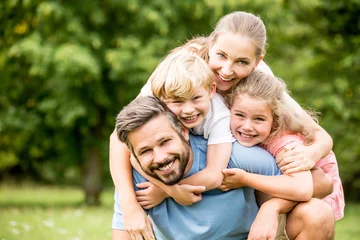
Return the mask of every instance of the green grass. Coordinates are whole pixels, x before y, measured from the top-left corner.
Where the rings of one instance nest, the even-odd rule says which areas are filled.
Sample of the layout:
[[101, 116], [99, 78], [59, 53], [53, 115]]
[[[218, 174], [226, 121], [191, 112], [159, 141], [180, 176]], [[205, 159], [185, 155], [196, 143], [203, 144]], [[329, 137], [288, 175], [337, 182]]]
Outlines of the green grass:
[[[32, 240], [92, 240], [111, 239], [111, 222], [113, 210], [113, 190], [111, 189], [104, 191], [101, 200], [103, 204], [98, 207], [88, 207], [81, 204], [83, 197], [82, 189], [72, 188], [48, 187], [33, 185], [25, 185], [17, 186], [12, 184], [10, 185], [0, 185], [0, 240], [17, 240], [19, 239]], [[360, 240], [360, 203], [347, 203], [345, 210], [345, 217], [336, 223], [336, 240]]]
[[33, 240], [81, 240], [83, 239], [90, 240], [111, 239], [111, 222], [113, 211], [113, 194], [112, 190], [106, 190], [102, 195], [102, 205], [98, 207], [89, 207], [81, 204], [83, 197], [81, 189], [71, 188], [63, 188], [32, 186], [23, 186], [19, 187], [11, 186], [0, 186], [0, 240], [15, 240], [20, 239]]

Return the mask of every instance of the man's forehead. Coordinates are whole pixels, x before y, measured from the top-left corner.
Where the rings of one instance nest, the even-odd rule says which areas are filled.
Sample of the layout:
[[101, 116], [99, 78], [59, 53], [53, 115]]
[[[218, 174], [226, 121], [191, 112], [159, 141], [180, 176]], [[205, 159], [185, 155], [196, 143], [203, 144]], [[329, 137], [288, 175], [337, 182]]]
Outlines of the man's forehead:
[[152, 119], [148, 122], [133, 132], [129, 134], [129, 139], [134, 148], [134, 149], [138, 149], [150, 144], [150, 145], [162, 140], [162, 139], [171, 137], [177, 134], [170, 123], [169, 122], [166, 116], [160, 116]]

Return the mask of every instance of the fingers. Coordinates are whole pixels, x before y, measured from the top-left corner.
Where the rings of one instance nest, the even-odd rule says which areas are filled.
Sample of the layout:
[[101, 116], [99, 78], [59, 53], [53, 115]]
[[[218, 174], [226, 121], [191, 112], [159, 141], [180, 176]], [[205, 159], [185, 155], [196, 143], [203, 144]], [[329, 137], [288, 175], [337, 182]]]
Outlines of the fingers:
[[292, 142], [292, 143], [287, 144], [284, 148], [286, 152], [292, 150], [298, 145], [300, 144], [296, 142]]
[[154, 240], [155, 238], [152, 228], [152, 224], [150, 220], [148, 219], [146, 227], [147, 227], [143, 235], [145, 240]]
[[225, 168], [227, 169], [223, 169], [222, 172], [224, 175], [224, 176], [235, 175], [236, 173], [236, 169], [230, 168]]
[[231, 190], [225, 185], [220, 185], [219, 188], [220, 190], [225, 192]]
[[147, 188], [151, 186], [151, 183], [149, 182], [144, 182], [136, 184], [137, 187], [142, 189]]
[[180, 185], [188, 190], [187, 191], [195, 194], [199, 194], [205, 191], [206, 189], [206, 187], [204, 186], [196, 186], [185, 184]]

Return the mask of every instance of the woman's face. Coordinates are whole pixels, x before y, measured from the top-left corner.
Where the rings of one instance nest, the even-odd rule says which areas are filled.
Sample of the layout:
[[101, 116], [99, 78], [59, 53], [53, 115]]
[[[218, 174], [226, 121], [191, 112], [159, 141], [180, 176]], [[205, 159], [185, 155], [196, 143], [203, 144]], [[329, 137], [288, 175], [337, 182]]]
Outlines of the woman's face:
[[224, 33], [218, 35], [214, 44], [210, 47], [209, 52], [209, 67], [212, 69], [216, 76], [215, 80], [217, 85], [217, 89], [221, 91], [228, 91], [232, 87], [239, 81], [245, 78], [249, 75], [251, 71], [255, 69], [260, 60], [256, 61], [256, 51], [255, 44], [247, 37], [242, 36], [238, 34], [228, 33]]

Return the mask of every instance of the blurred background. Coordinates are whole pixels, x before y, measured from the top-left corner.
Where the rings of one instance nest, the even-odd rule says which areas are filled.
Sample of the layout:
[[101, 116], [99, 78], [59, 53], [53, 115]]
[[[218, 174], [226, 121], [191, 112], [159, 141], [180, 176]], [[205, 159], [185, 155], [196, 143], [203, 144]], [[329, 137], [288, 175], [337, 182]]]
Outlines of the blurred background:
[[112, 195], [113, 187], [108, 165], [108, 148], [109, 136], [113, 130], [115, 117], [122, 107], [135, 97], [161, 59], [173, 48], [198, 35], [208, 35], [221, 16], [232, 11], [239, 10], [250, 12], [260, 16], [267, 27], [268, 45], [265, 60], [277, 77], [284, 79], [294, 98], [303, 106], [312, 108], [322, 113], [320, 123], [332, 137], [346, 197], [346, 216], [338, 222], [336, 239], [360, 239], [360, 229], [355, 223], [360, 221], [360, 140], [360, 43], [360, 2], [356, 0], [275, 0], [241, 1], [185, 0], [179, 1], [161, 0], [2, 0], [0, 6], [0, 239], [96, 239], [111, 239]]

